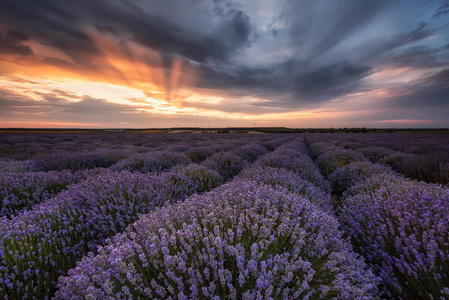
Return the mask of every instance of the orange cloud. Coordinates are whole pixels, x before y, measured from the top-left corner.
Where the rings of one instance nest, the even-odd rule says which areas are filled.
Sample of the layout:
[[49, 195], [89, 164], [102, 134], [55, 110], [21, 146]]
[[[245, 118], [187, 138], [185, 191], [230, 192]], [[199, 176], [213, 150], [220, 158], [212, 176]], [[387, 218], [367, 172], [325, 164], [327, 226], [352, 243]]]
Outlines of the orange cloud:
[[125, 38], [119, 40], [115, 37], [94, 30], [86, 27], [86, 32], [99, 50], [101, 54], [94, 57], [85, 57], [86, 64], [75, 64], [72, 59], [60, 51], [34, 41], [27, 41], [27, 45], [32, 49], [35, 55], [29, 56], [4, 55], [0, 56], [0, 68], [4, 74], [37, 79], [41, 81], [67, 81], [80, 80], [88, 82], [102, 82], [141, 90], [146, 94], [150, 94], [152, 98], [162, 101], [174, 100], [173, 105], [181, 106], [178, 93], [185, 93], [196, 81], [196, 70], [178, 57], [173, 57], [170, 66], [164, 66], [161, 53], [141, 46]]

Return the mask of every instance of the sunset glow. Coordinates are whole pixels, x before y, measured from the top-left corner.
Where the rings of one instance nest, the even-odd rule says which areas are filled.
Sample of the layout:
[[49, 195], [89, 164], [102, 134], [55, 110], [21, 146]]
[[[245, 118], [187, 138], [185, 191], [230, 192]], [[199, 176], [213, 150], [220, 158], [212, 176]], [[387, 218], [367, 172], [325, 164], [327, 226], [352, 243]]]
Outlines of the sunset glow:
[[255, 122], [261, 126], [314, 127], [358, 126], [381, 127], [392, 124], [405, 127], [420, 124], [430, 127], [448, 127], [449, 103], [446, 98], [449, 93], [449, 36], [448, 15], [442, 8], [440, 1], [370, 1], [363, 3], [351, 0], [323, 5], [308, 0], [271, 2], [267, 0], [168, 2], [140, 1], [133, 3], [116, 0], [82, 1], [75, 4], [55, 1], [7, 1], [0, 2], [0, 127], [93, 127], [100, 128], [121, 127], [138, 128], [186, 126], [253, 126]]

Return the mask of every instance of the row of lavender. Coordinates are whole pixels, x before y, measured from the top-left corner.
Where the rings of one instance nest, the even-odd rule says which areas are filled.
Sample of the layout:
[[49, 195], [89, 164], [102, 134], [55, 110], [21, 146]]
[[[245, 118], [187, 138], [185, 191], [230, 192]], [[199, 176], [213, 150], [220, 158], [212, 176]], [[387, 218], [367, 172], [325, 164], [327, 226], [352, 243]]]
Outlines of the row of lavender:
[[194, 146], [212, 146], [218, 144], [228, 144], [239, 143], [244, 140], [249, 141], [253, 141], [262, 140], [266, 138], [259, 136], [246, 136], [231, 134], [226, 135], [206, 134], [162, 134], [140, 133], [102, 132], [82, 132], [76, 133], [72, 132], [36, 133], [8, 133], [0, 132], [0, 167], [2, 161], [24, 161], [44, 158], [49, 155], [59, 155], [62, 153], [84, 153], [82, 154], [101, 152], [132, 152], [145, 153], [149, 151], [158, 151], [175, 150], [186, 147], [190, 148]]
[[61, 278], [55, 299], [280, 299], [375, 299], [377, 292], [377, 279], [358, 256], [352, 252], [351, 247], [343, 238], [330, 205], [329, 185], [307, 154], [307, 149], [302, 139], [290, 142], [259, 158], [254, 164], [249, 166], [233, 181], [200, 196], [195, 195], [183, 202], [164, 206], [142, 216], [123, 233], [116, 236], [98, 251], [97, 255], [91, 254], [81, 260], [68, 276]]
[[[229, 151], [223, 151], [213, 154], [217, 150], [207, 151], [203, 148], [200, 156], [201, 164], [194, 164], [185, 154], [173, 152], [156, 152], [145, 155], [140, 154], [132, 155], [116, 163], [108, 169], [91, 170], [91, 174], [77, 183], [68, 186], [66, 190], [58, 193], [53, 197], [10, 219], [2, 217], [0, 227], [0, 292], [7, 299], [46, 299], [53, 293], [57, 278], [71, 268], [75, 266], [75, 262], [90, 251], [95, 251], [108, 238], [124, 230], [127, 225], [137, 220], [140, 213], [144, 214], [165, 203], [181, 201], [193, 193], [202, 193], [221, 184], [239, 172], [244, 166], [258, 157], [292, 138], [273, 138], [242, 146]], [[45, 174], [40, 172], [37, 176]]]
[[[147, 135], [145, 140], [150, 140], [152, 146], [155, 140], [166, 146], [155, 147], [153, 151], [148, 147], [144, 151], [135, 145], [143, 143], [142, 138], [134, 140], [136, 135], [119, 135], [127, 143], [134, 142], [134, 144], [118, 144], [126, 147], [126, 149], [106, 149], [89, 151], [81, 146], [74, 147], [85, 151], [50, 153], [33, 156], [28, 156], [26, 161], [8, 159], [0, 160], [0, 216], [12, 216], [24, 211], [36, 204], [44, 201], [54, 196], [72, 184], [77, 183], [108, 168], [119, 171], [123, 170], [158, 173], [170, 169], [174, 164], [191, 162], [200, 163], [214, 153], [229, 150], [256, 139], [243, 139], [235, 136], [231, 139], [211, 139], [202, 141], [191, 138], [190, 144], [185, 141], [185, 137], [176, 135], [165, 135], [165, 143], [173, 142], [167, 145], [161, 142], [160, 135]], [[81, 139], [91, 138], [91, 144], [105, 146], [104, 136], [99, 142], [97, 135], [83, 134], [79, 136], [75, 135], [70, 138], [77, 142]], [[27, 143], [35, 143], [38, 138], [48, 143], [48, 136], [32, 135], [24, 135], [35, 138]], [[22, 144], [14, 145], [16, 152], [26, 152], [30, 149], [22, 149]], [[7, 140], [11, 142], [20, 138], [12, 134]], [[52, 141], [57, 138], [56, 143], [60, 141], [60, 135], [50, 136]], [[117, 142], [117, 136], [109, 134], [112, 142]], [[174, 140], [173, 136], [179, 138]]]
[[370, 162], [368, 158], [359, 152], [342, 148], [326, 142], [318, 142], [319, 138], [309, 138], [309, 151], [322, 172], [330, 181], [333, 193], [339, 203], [336, 215], [341, 227], [350, 238], [355, 250], [363, 255], [368, 263], [381, 278], [382, 296], [395, 299], [449, 299], [449, 190], [439, 185], [406, 179], [387, 166]]
[[[258, 157], [288, 140], [250, 139], [256, 144], [222, 152], [243, 143], [244, 139], [231, 141], [232, 146], [210, 147], [200, 143], [194, 146], [172, 145], [172, 151], [140, 153], [130, 152], [106, 168], [74, 167], [73, 172], [61, 171], [7, 173], [18, 177], [33, 174], [35, 182], [52, 172], [76, 179], [50, 196], [45, 194], [42, 201], [55, 196], [31, 210], [10, 219], [3, 218], [0, 230], [7, 233], [0, 238], [0, 292], [10, 298], [44, 298], [54, 294], [52, 288], [58, 275], [73, 267], [80, 258], [137, 220], [123, 235], [117, 235], [103, 247], [97, 256], [93, 254], [83, 259], [69, 277], [61, 279], [59, 298], [87, 297], [114, 298], [144, 298], [151, 294], [155, 298], [194, 298], [233, 295], [237, 298], [275, 297], [361, 299], [376, 298], [376, 279], [343, 239], [332, 211], [330, 189], [334, 195], [334, 202], [342, 201], [336, 214], [342, 230], [350, 237], [356, 251], [362, 254], [382, 280], [381, 297], [442, 299], [449, 296], [448, 279], [448, 192], [439, 186], [407, 180], [395, 173], [388, 167], [371, 163], [363, 154], [326, 143], [313, 143], [320, 138], [309, 139], [309, 150], [316, 163], [306, 156], [308, 149], [301, 143], [291, 142], [249, 164]], [[170, 204], [160, 210], [154, 208], [168, 202], [178, 202], [192, 194], [209, 191], [244, 169], [233, 182], [204, 195], [189, 198], [185, 204]], [[197, 242], [193, 248], [187, 247], [191, 241], [201, 241], [210, 240], [209, 244]], [[144, 237], [152, 236], [158, 242], [148, 244]], [[243, 266], [246, 271], [241, 279], [237, 270]], [[143, 251], [159, 245], [159, 252]], [[160, 230], [168, 232], [164, 242]], [[55, 268], [45, 274], [49, 264]], [[139, 219], [138, 213], [150, 213]], [[199, 223], [195, 215], [206, 219]], [[176, 268], [183, 261], [186, 268]], [[330, 180], [325, 181], [319, 170]], [[193, 231], [195, 239], [188, 239]], [[190, 226], [202, 231], [196, 233]]]
[[[228, 150], [252, 141], [266, 140], [255, 136], [245, 137], [233, 135], [226, 138], [208, 135], [208, 139], [199, 139], [191, 135], [189, 139], [184, 136], [175, 134], [171, 135], [149, 135], [145, 136], [137, 135], [108, 135], [112, 141], [106, 142], [104, 136], [98, 141], [99, 136], [85, 133], [74, 137], [73, 141], [78, 143], [81, 136], [86, 143], [79, 145], [70, 143], [71, 149], [61, 148], [56, 139], [56, 144], [51, 143], [49, 148], [34, 150], [33, 144], [36, 140], [31, 140], [24, 144], [15, 144], [11, 141], [9, 147], [15, 151], [10, 154], [4, 152], [0, 159], [0, 171], [17, 173], [58, 170], [66, 170], [77, 171], [97, 168], [108, 167], [127, 157], [140, 153], [144, 154], [158, 151], [183, 152], [195, 162], [197, 153], [215, 149], [222, 151]], [[6, 138], [0, 134], [0, 141]], [[121, 138], [121, 143], [118, 143], [117, 137]], [[87, 144], [88, 137], [92, 141]], [[0, 143], [0, 149], [5, 146]], [[47, 143], [47, 139], [42, 139]]]
[[35, 172], [2, 172], [0, 179], [0, 216], [13, 216], [30, 208], [34, 205], [42, 202], [54, 196], [72, 184], [77, 183], [89, 177], [106, 171], [106, 166], [111, 170], [119, 171], [126, 170], [133, 172], [150, 173], [160, 173], [168, 170], [174, 166], [180, 164], [184, 165], [195, 160], [189, 157], [189, 153], [195, 159], [200, 152], [204, 159], [216, 152], [230, 149], [231, 147], [214, 146], [216, 147], [200, 147], [189, 150], [187, 154], [181, 154], [177, 152], [165, 151], [157, 151], [144, 154], [132, 153], [128, 155], [115, 155], [115, 158], [121, 159], [110, 159], [110, 156], [100, 156], [98, 154], [79, 154], [81, 153], [58, 155], [50, 155], [45, 158], [45, 164], [41, 164], [42, 167], [37, 168], [40, 162], [28, 161], [28, 166], [32, 165], [37, 169], [46, 170]]
[[[227, 151], [257, 139], [244, 139], [235, 137], [230, 140], [215, 140], [216, 143], [206, 146], [210, 141], [203, 143], [186, 144], [185, 142], [172, 144], [163, 152], [159, 146], [153, 151], [143, 153], [128, 151], [96, 150], [92, 152], [55, 153], [24, 161], [3, 161], [4, 170], [0, 174], [0, 216], [13, 216], [30, 208], [34, 205], [42, 202], [54, 196], [72, 184], [80, 182], [90, 176], [103, 172], [105, 168], [117, 171], [127, 170], [132, 172], [151, 173], [160, 173], [168, 170], [177, 164], [200, 163], [213, 154], [218, 152]], [[270, 148], [269, 140], [263, 139], [259, 142], [265, 143]]]
[[445, 134], [382, 134], [351, 134], [347, 135], [329, 135], [322, 137], [314, 137], [318, 140], [323, 140], [345, 148], [354, 150], [363, 154], [374, 163], [380, 163], [388, 165], [395, 171], [400, 173], [409, 178], [434, 183], [449, 184], [449, 135]]

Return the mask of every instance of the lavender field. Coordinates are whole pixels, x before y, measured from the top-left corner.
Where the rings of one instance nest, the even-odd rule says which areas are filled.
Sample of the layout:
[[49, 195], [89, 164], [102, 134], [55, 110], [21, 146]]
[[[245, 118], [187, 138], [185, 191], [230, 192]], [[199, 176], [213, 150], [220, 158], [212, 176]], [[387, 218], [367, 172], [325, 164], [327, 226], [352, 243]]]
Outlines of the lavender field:
[[0, 133], [0, 299], [449, 299], [449, 134], [163, 134], [111, 133]]

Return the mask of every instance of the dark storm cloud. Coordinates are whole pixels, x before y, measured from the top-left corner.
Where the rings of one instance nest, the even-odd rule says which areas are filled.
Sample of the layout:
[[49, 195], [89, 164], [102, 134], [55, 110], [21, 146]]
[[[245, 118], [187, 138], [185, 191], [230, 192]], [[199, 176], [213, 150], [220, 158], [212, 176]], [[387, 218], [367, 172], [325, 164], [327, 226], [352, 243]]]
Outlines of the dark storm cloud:
[[435, 48], [424, 46], [415, 46], [406, 50], [386, 56], [383, 60], [383, 62], [387, 62], [391, 65], [399, 67], [431, 68], [434, 67], [444, 67], [449, 65], [449, 52], [445, 46], [441, 47]]
[[355, 90], [359, 87], [361, 79], [371, 74], [371, 68], [367, 66], [352, 64], [346, 61], [345, 61], [314, 70], [300, 75], [295, 78], [295, 90], [298, 95], [306, 99], [317, 100], [326, 100], [345, 95]]
[[[313, 1], [297, 1], [289, 2], [277, 19], [267, 24], [273, 39], [282, 43], [282, 29], [276, 29], [273, 35], [274, 23], [283, 21], [283, 27], [288, 26], [288, 40], [286, 46], [294, 53], [283, 61], [274, 64], [269, 61], [261, 65], [239, 65], [220, 67], [203, 66], [202, 70], [203, 74], [199, 82], [199, 86], [232, 90], [235, 94], [242, 95], [250, 91], [251, 95], [267, 96], [271, 101], [263, 106], [274, 107], [278, 106], [294, 108], [316, 105], [320, 105], [324, 102], [356, 92], [369, 90], [362, 80], [372, 74], [379, 64], [387, 64], [391, 66], [430, 68], [441, 67], [447, 64], [449, 52], [445, 46], [431, 46], [418, 44], [434, 36], [441, 27], [433, 27], [424, 21], [420, 21], [406, 28], [373, 34], [373, 38], [366, 37], [365, 31], [370, 31], [379, 23], [383, 23], [384, 13], [397, 9], [394, 13], [399, 19], [395, 22], [400, 23], [401, 7], [392, 8], [388, 1], [354, 1], [326, 2], [326, 5], [320, 5]], [[357, 37], [367, 40], [363, 45], [346, 42]], [[234, 90], [239, 89], [240, 94]]]
[[[175, 10], [178, 1], [169, 1], [171, 4], [164, 16], [145, 11], [133, 1], [98, 0], [94, 1], [82, 0], [74, 2], [49, 0], [34, 1], [30, 0], [5, 0], [0, 3], [0, 15], [7, 26], [21, 28], [26, 31], [34, 38], [40, 42], [57, 48], [70, 55], [78, 63], [87, 62], [81, 58], [85, 55], [102, 55], [100, 51], [85, 32], [85, 26], [90, 25], [103, 32], [109, 33], [125, 39], [129, 38], [147, 47], [160, 50], [169, 53], [178, 53], [190, 59], [197, 61], [202, 61], [209, 58], [224, 59], [234, 47], [244, 45], [248, 38], [250, 29], [248, 16], [240, 10], [232, 9], [222, 14], [221, 36], [216, 36], [212, 34], [208, 36], [186, 31], [181, 24], [169, 19], [170, 9]], [[201, 18], [192, 22], [202, 22]], [[195, 1], [191, 1], [191, 5], [195, 6]], [[158, 5], [158, 3], [149, 3], [153, 5]]]
[[[444, 20], [448, 10], [448, 1], [427, 1], [347, 0], [343, 1], [313, 0], [279, 1], [279, 10], [267, 13], [259, 9], [268, 2], [260, 0], [257, 5], [247, 0], [157, 0], [145, 1], [123, 0], [87, 0], [71, 1], [49, 0], [1, 0], [0, 5], [0, 54], [33, 56], [33, 49], [26, 43], [35, 42], [59, 50], [68, 56], [69, 60], [48, 56], [39, 58], [43, 63], [76, 72], [98, 68], [99, 72], [105, 69], [96, 64], [106, 55], [90, 33], [94, 31], [112, 38], [121, 50], [133, 60], [137, 59], [127, 45], [130, 41], [160, 53], [165, 80], [166, 99], [171, 102], [171, 71], [177, 58], [196, 72], [196, 88], [215, 89], [234, 97], [251, 96], [262, 98], [261, 103], [252, 103], [238, 109], [227, 104], [217, 108], [226, 111], [250, 111], [259, 112], [261, 108], [297, 108], [316, 105], [353, 93], [369, 89], [363, 81], [381, 66], [420, 68], [442, 68], [448, 65], [449, 48], [438, 41], [448, 35]], [[424, 85], [406, 86], [417, 96], [421, 92], [438, 99], [442, 88], [434, 87], [434, 94]], [[88, 100], [67, 110], [80, 112], [94, 101]], [[153, 66], [158, 63], [147, 58], [143, 62]]]
[[[328, 52], [349, 37], [368, 24], [375, 16], [379, 14], [387, 1], [385, 0], [370, 0], [360, 1], [356, 0], [338, 1], [325, 1], [326, 5], [312, 0], [306, 0], [304, 1], [293, 1], [287, 15], [291, 20], [290, 34], [292, 38], [292, 42], [299, 48], [299, 51], [305, 51], [305, 60], [310, 60], [318, 57]], [[304, 43], [308, 46], [303, 47]]]
[[[381, 38], [376, 38], [368, 43], [354, 49], [353, 50], [353, 58], [358, 60], [367, 62], [368, 60], [371, 64], [386, 63], [396, 64], [397, 59], [401, 60], [400, 55], [406, 54], [402, 56], [407, 56], [407, 51], [411, 54], [414, 50], [406, 48], [396, 52], [397, 48], [405, 47], [411, 44], [412, 45], [429, 38], [435, 33], [435, 30], [431, 30], [428, 26], [430, 24], [420, 22], [415, 28], [409, 29], [405, 32], [400, 33], [389, 36], [388, 35]], [[421, 49], [426, 48], [428, 59], [434, 56], [437, 52], [437, 50], [431, 47], [419, 46], [414, 46], [415, 49], [421, 47]], [[434, 53], [430, 52], [434, 51]]]
[[7, 54], [23, 55], [24, 56], [32, 55], [33, 53], [32, 49], [28, 46], [21, 43], [28, 40], [28, 36], [20, 31], [11, 30], [7, 30], [5, 34], [0, 30], [0, 53]]
[[[166, 100], [170, 103], [172, 86], [170, 71], [173, 67], [175, 57], [207, 65], [208, 61], [222, 62], [230, 60], [233, 52], [247, 45], [251, 34], [251, 26], [249, 16], [229, 1], [213, 1], [213, 11], [216, 15], [198, 14], [199, 8], [203, 7], [203, 12], [208, 12], [204, 8], [211, 4], [206, 1], [168, 1], [164, 3], [157, 1], [142, 2], [121, 0], [81, 0], [77, 2], [49, 0], [36, 1], [32, 0], [5, 0], [0, 3], [0, 17], [8, 27], [24, 29], [33, 39], [45, 45], [56, 48], [69, 56], [72, 62], [58, 58], [46, 57], [44, 60], [47, 64], [77, 72], [97, 68], [100, 72], [103, 68], [96, 66], [97, 58], [105, 55], [86, 32], [86, 28], [94, 28], [98, 31], [113, 36], [117, 43], [131, 59], [135, 59], [125, 45], [128, 40], [161, 53], [162, 65], [156, 67], [164, 69], [164, 86], [166, 93]], [[6, 46], [0, 47], [0, 52], [12, 52], [23, 55], [33, 54], [30, 47], [15, 43], [2, 43]], [[119, 77], [126, 77], [111, 66], [107, 66]], [[175, 17], [177, 13], [188, 15], [185, 20]], [[194, 22], [200, 25], [191, 26]], [[219, 17], [218, 21], [213, 18]]]
[[5, 26], [12, 28], [18, 28], [23, 31], [31, 38], [45, 45], [57, 48], [67, 54], [77, 63], [87, 63], [86, 55], [99, 54], [98, 50], [88, 37], [79, 27], [82, 14], [76, 15], [82, 12], [74, 10], [68, 4], [65, 8], [60, 1], [45, 0], [39, 1], [29, 1], [25, 0], [11, 1], [0, 1], [0, 18]]
[[[231, 73], [218, 72], [210, 69], [204, 70], [201, 85], [205, 87], [212, 87], [218, 89], [232, 90], [238, 96], [245, 92], [246, 89], [251, 89], [253, 94], [262, 97], [267, 95], [275, 97], [276, 101], [270, 101], [261, 105], [271, 107], [279, 106], [292, 108], [296, 106], [298, 102], [304, 105], [315, 104], [347, 94], [359, 88], [361, 79], [371, 74], [371, 67], [357, 64], [353, 64], [347, 61], [343, 61], [322, 67], [309, 70], [301, 67], [300, 63], [296, 61], [289, 61], [281, 65], [271, 66], [264, 68], [244, 67], [235, 70]], [[281, 93], [291, 95], [283, 98], [275, 96]]]
[[[223, 59], [226, 55], [227, 50], [220, 40], [215, 39], [211, 37], [201, 36], [193, 36], [183, 30], [183, 28], [173, 25], [166, 20], [158, 16], [144, 15], [138, 12], [136, 7], [136, 14], [121, 14], [112, 24], [115, 28], [110, 32], [114, 33], [123, 30], [129, 31], [132, 35], [133, 40], [141, 44], [150, 48], [160, 50], [169, 60], [170, 54], [178, 53], [187, 58], [196, 61], [202, 61], [209, 58]], [[171, 66], [167, 63], [165, 63], [166, 68]], [[122, 24], [127, 24], [125, 29]]]
[[439, 107], [449, 107], [449, 69], [445, 69], [436, 73], [410, 83], [401, 89], [407, 93], [405, 95], [389, 99], [387, 106], [400, 108], [403, 107], [422, 108]]

